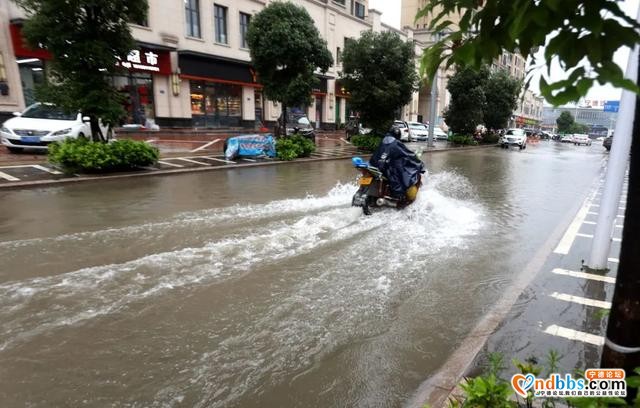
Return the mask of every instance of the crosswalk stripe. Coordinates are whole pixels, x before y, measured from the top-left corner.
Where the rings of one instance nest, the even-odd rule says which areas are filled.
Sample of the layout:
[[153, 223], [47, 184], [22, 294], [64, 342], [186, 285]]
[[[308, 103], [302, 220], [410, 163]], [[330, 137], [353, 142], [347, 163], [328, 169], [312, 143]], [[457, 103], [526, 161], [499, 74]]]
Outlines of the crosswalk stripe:
[[588, 273], [577, 271], [573, 271], [560, 268], [556, 268], [552, 270], [553, 274], [568, 276], [585, 279], [605, 282], [608, 283], [615, 283], [615, 278], [611, 277]]
[[556, 299], [573, 303], [589, 306], [601, 308], [605, 309], [609, 309], [612, 307], [610, 302], [591, 299], [572, 295], [562, 293], [554, 292], [550, 296]]
[[580, 341], [598, 346], [603, 346], [605, 341], [603, 336], [594, 335], [592, 334], [563, 327], [556, 325], [549, 325], [544, 331], [544, 333], [572, 340]]

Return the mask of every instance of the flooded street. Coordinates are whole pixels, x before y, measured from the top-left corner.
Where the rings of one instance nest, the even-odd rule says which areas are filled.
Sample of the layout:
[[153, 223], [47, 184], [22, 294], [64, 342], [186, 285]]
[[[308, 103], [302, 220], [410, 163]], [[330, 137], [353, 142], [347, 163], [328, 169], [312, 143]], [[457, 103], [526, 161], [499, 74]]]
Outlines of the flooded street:
[[366, 217], [350, 205], [356, 173], [347, 160], [303, 163], [1, 192], [0, 240], [0, 405], [4, 407], [94, 406], [169, 407], [401, 407], [425, 379], [438, 369], [479, 319], [492, 306], [550, 234], [584, 198], [600, 174], [606, 153], [600, 144], [586, 147], [543, 142], [521, 151], [494, 148], [424, 155], [430, 175], [415, 204], [402, 211], [388, 210]]

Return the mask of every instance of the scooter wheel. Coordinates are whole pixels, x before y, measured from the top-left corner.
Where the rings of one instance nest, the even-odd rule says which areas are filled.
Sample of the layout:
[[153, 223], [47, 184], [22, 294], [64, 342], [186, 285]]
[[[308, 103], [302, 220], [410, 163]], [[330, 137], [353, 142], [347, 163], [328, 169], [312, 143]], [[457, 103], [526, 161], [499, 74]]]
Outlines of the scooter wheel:
[[372, 212], [368, 203], [366, 203], [362, 206], [363, 214], [367, 216], [368, 216], [372, 214]]

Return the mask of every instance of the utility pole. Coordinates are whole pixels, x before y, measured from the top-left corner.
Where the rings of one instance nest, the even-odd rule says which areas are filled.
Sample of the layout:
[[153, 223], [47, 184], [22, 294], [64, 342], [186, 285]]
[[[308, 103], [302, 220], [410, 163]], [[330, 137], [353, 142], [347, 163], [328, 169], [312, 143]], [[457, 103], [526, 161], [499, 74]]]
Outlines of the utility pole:
[[[601, 361], [601, 367], [608, 368], [624, 368], [627, 376], [634, 375], [633, 369], [640, 366], [640, 270], [640, 237], [638, 233], [640, 229], [640, 112], [638, 108], [638, 95], [633, 95], [636, 103], [634, 116], [633, 131], [634, 136], [631, 142], [631, 154], [630, 158], [628, 191], [617, 277], [607, 329], [607, 333]], [[640, 58], [637, 45], [629, 58], [635, 59], [636, 71]], [[614, 140], [619, 137], [618, 125], [629, 120], [621, 114], [616, 130]], [[628, 390], [627, 401], [632, 401], [635, 396], [635, 390]], [[640, 78], [636, 73], [636, 77], [640, 83]]]
[[428, 147], [434, 147], [434, 129], [436, 125], [436, 117], [437, 91], [437, 83], [438, 73], [437, 70], [432, 81], [431, 87], [430, 106], [430, 111], [428, 141]]

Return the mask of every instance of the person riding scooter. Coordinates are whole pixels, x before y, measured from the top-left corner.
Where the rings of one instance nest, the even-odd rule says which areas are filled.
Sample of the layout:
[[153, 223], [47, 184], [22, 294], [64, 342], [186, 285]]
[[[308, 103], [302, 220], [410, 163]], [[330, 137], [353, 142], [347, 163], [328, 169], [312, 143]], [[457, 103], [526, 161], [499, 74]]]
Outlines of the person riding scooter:
[[415, 198], [421, 181], [421, 173], [424, 173], [424, 165], [420, 159], [415, 153], [407, 148], [400, 140], [401, 132], [398, 127], [392, 127], [383, 139], [369, 161], [370, 165], [379, 169], [388, 181], [392, 196], [398, 199], [406, 198], [408, 202], [412, 202]]

